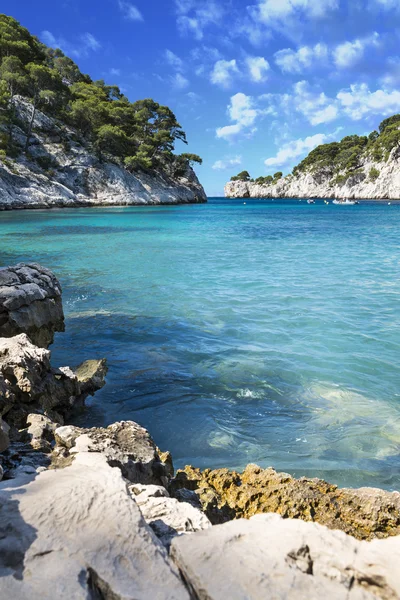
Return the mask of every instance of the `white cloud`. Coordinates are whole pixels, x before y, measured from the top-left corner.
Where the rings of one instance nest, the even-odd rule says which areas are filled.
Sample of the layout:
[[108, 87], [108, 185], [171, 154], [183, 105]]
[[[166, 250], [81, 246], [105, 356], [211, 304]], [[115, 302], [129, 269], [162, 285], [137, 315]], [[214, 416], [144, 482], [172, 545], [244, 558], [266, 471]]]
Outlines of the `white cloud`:
[[268, 62], [265, 58], [261, 57], [252, 57], [248, 56], [246, 60], [247, 65], [249, 70], [251, 80], [258, 83], [259, 82], [265, 81], [266, 77], [266, 73], [270, 70], [270, 66]]
[[177, 24], [179, 30], [182, 35], [193, 35], [197, 41], [204, 38], [204, 30], [206, 27], [220, 22], [224, 13], [223, 7], [213, 0], [204, 1], [200, 3], [192, 0], [175, 0], [175, 3], [178, 15]]
[[355, 84], [351, 85], [349, 90], [343, 90], [338, 93], [337, 97], [345, 114], [353, 120], [359, 120], [367, 116], [372, 115], [387, 116], [399, 112], [400, 100], [400, 91], [396, 90], [390, 91], [380, 89], [372, 92], [366, 83], [361, 84]]
[[379, 34], [375, 32], [371, 36], [361, 39], [357, 39], [353, 41], [347, 41], [337, 46], [333, 52], [334, 61], [336, 66], [339, 68], [348, 68], [353, 66], [359, 62], [363, 58], [365, 50], [369, 46], [375, 46], [379, 45]]
[[313, 89], [307, 81], [300, 81], [294, 85], [294, 90], [293, 101], [296, 111], [304, 115], [311, 125], [315, 126], [324, 123], [329, 123], [338, 117], [338, 111], [334, 100], [325, 95], [325, 93]]
[[319, 43], [312, 47], [308, 46], [302, 46], [297, 51], [287, 48], [274, 53], [275, 61], [282, 71], [286, 73], [299, 73], [306, 69], [315, 68], [316, 63], [322, 64], [326, 63], [328, 56], [328, 47], [324, 44]]
[[144, 20], [142, 15], [138, 8], [129, 2], [123, 0], [119, 0], [118, 5], [123, 14], [126, 19], [134, 21], [142, 21]]
[[258, 116], [259, 116], [265, 112], [256, 107], [253, 98], [242, 93], [238, 93], [231, 97], [230, 105], [228, 107], [228, 115], [233, 124], [216, 129], [216, 137], [228, 140], [240, 133], [246, 132], [251, 135], [257, 130], [253, 126]]
[[242, 164], [242, 157], [240, 156], [234, 156], [236, 157], [226, 158], [221, 160], [217, 160], [212, 166], [213, 171], [214, 170], [225, 170], [230, 168], [234, 166], [237, 166]]
[[189, 86], [189, 82], [187, 78], [185, 77], [180, 73], [176, 73], [171, 79], [173, 86], [177, 89], [181, 90], [186, 88]]
[[110, 75], [115, 76], [120, 76], [121, 72], [120, 69], [116, 68], [111, 68], [110, 71]]
[[171, 51], [172, 50], [167, 49], [164, 54], [166, 62], [171, 66], [177, 70], [182, 70], [183, 66], [183, 61], [175, 54]]
[[87, 32], [80, 36], [79, 43], [74, 44], [67, 41], [63, 37], [58, 38], [49, 31], [46, 30], [41, 33], [41, 38], [46, 45], [55, 48], [59, 48], [68, 55], [78, 58], [86, 56], [93, 51], [98, 51], [102, 46], [92, 33]]
[[302, 156], [308, 153], [319, 145], [324, 144], [335, 136], [334, 134], [328, 135], [320, 133], [303, 139], [298, 139], [285, 144], [282, 147], [278, 152], [276, 156], [266, 159], [264, 164], [268, 167], [275, 167], [284, 166], [292, 162]]
[[277, 22], [281, 24], [289, 18], [294, 17], [318, 18], [323, 17], [329, 12], [337, 9], [339, 5], [338, 0], [259, 0], [257, 10], [259, 18], [266, 24], [273, 25]]
[[92, 34], [87, 32], [81, 36], [82, 41], [85, 47], [91, 50], [95, 51], [101, 48], [101, 44], [98, 41]]
[[219, 85], [226, 88], [229, 87], [232, 82], [232, 76], [239, 72], [235, 58], [230, 61], [220, 60], [216, 62], [210, 76], [210, 79], [213, 84]]
[[375, 3], [380, 7], [382, 7], [389, 10], [393, 8], [395, 9], [399, 9], [400, 7], [398, 1], [399, 0], [375, 0]]

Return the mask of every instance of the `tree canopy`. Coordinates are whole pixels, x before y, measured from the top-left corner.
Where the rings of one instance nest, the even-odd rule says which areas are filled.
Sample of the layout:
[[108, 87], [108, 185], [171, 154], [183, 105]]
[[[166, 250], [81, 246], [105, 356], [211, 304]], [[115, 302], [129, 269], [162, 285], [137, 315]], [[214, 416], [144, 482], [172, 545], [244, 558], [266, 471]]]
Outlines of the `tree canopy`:
[[104, 80], [94, 81], [88, 75], [81, 73], [75, 62], [60, 50], [47, 47], [11, 17], [0, 14], [0, 124], [8, 134], [0, 137], [0, 149], [14, 155], [23, 149], [17, 149], [13, 140], [13, 129], [16, 123], [15, 96], [20, 94], [30, 101], [33, 107], [30, 122], [26, 128], [25, 152], [29, 151], [35, 112], [39, 109], [78, 131], [83, 143], [90, 144], [100, 159], [115, 160], [130, 170], [141, 169], [166, 169], [175, 173], [184, 173], [189, 164], [202, 162], [197, 155], [184, 153], [177, 157], [174, 153], [175, 141], [187, 142], [185, 133], [171, 110], [149, 98], [131, 103], [117, 86], [105, 84]]

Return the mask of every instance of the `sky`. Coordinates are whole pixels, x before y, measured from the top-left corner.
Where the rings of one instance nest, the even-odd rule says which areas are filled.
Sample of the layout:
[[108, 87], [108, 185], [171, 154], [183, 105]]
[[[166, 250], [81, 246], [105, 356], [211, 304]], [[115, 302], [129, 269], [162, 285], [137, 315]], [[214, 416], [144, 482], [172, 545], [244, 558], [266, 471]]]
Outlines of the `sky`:
[[0, 0], [1, 12], [11, 15], [48, 45], [60, 48], [94, 79], [103, 79], [110, 84], [117, 84], [131, 101], [150, 97], [173, 110], [187, 135], [189, 146], [178, 145], [177, 151], [199, 153], [204, 162], [196, 171], [209, 196], [222, 196], [224, 184], [234, 175], [246, 169], [253, 178], [281, 171], [286, 174], [317, 145], [337, 140], [354, 133], [362, 135], [376, 129], [382, 119], [400, 111], [400, 0], [132, 0]]

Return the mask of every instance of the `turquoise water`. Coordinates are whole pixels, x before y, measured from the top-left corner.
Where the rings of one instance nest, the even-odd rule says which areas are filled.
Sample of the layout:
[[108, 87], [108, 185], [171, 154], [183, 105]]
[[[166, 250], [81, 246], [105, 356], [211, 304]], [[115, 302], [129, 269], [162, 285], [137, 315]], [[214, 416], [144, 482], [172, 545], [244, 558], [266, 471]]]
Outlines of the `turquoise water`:
[[117, 420], [134, 419], [148, 428], [160, 447], [171, 450], [176, 467], [189, 463], [197, 466], [242, 468], [251, 461], [297, 475], [320, 476], [344, 486], [374, 485], [392, 489], [400, 487], [400, 204], [365, 203], [355, 207], [326, 206], [322, 201], [311, 207], [304, 202], [211, 199], [208, 205], [168, 207], [82, 209], [0, 212], [0, 263], [4, 265], [26, 260], [39, 262], [54, 270], [63, 283], [67, 331], [57, 335], [52, 356], [57, 365], [75, 365], [86, 358], [107, 356], [110, 367], [108, 382], [75, 421], [83, 425], [106, 425]]

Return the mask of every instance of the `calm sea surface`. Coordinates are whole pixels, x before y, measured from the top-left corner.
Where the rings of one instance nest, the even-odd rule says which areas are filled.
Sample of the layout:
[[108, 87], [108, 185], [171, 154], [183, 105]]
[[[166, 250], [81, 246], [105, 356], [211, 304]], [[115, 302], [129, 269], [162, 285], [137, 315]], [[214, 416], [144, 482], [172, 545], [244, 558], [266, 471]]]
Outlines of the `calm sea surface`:
[[110, 368], [107, 385], [74, 422], [85, 426], [106, 425], [117, 420], [133, 419], [148, 428], [160, 448], [171, 450], [177, 468], [189, 463], [196, 466], [243, 468], [249, 461], [297, 475], [320, 476], [338, 484], [352, 486], [368, 485], [400, 489], [400, 204], [369, 203], [348, 207], [292, 201], [231, 200], [211, 199], [208, 205], [165, 207], [80, 209], [0, 212], [0, 262], [2, 266], [20, 261], [37, 261], [55, 271], [63, 285], [67, 330], [57, 336], [52, 349], [54, 364], [74, 366], [86, 358], [107, 356]]

